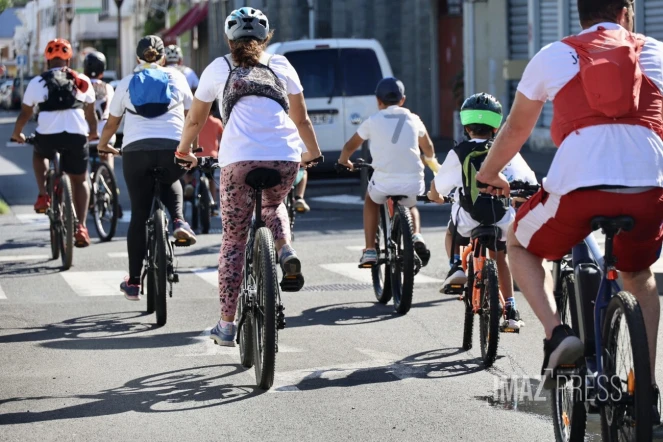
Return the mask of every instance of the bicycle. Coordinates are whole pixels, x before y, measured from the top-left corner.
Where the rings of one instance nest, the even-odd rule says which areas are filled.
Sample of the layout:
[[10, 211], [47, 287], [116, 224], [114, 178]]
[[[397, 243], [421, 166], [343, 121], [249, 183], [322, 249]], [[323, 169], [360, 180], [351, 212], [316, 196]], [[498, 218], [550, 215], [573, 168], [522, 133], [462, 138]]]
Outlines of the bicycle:
[[[415, 252], [413, 238], [413, 223], [409, 209], [401, 205], [399, 201], [408, 197], [401, 195], [388, 196], [387, 202], [381, 207], [375, 247], [378, 257], [376, 264], [359, 265], [359, 268], [370, 268], [375, 297], [379, 303], [386, 304], [393, 298], [394, 308], [397, 313], [406, 314], [410, 309], [412, 304], [414, 284], [414, 278], [423, 265]], [[353, 165], [353, 171], [365, 169], [372, 169], [372, 165], [360, 158]], [[336, 164], [337, 171], [348, 171], [344, 165]]]
[[[473, 229], [470, 235], [470, 245], [461, 249], [461, 260], [463, 268], [467, 275], [467, 284], [450, 284], [443, 288], [443, 292], [449, 294], [459, 294], [459, 300], [464, 302], [465, 308], [463, 338], [462, 348], [469, 351], [472, 347], [472, 339], [474, 324], [474, 316], [479, 315], [480, 346], [482, 361], [485, 368], [491, 367], [496, 359], [500, 333], [519, 333], [519, 329], [509, 327], [506, 318], [506, 303], [499, 289], [496, 261], [487, 257], [487, 251], [491, 245], [495, 246], [502, 235], [500, 227], [492, 225], [480, 225]], [[511, 189], [511, 197], [529, 197], [538, 191], [540, 186], [517, 181], [510, 183]], [[427, 196], [420, 196], [417, 200], [428, 201]], [[453, 203], [453, 198], [445, 197], [445, 202]], [[452, 241], [452, 250], [456, 241]]]
[[[622, 231], [628, 232], [634, 228], [634, 219], [628, 216], [609, 218], [599, 216], [591, 220], [592, 231], [600, 229], [605, 237], [605, 253], [602, 254], [592, 233], [563, 259], [553, 262], [554, 295], [562, 323], [569, 325], [585, 345], [584, 355], [574, 365], [562, 366], [553, 371], [556, 384], [551, 400], [556, 441], [584, 440], [587, 415], [600, 413], [603, 441], [627, 440], [632, 441], [648, 441], [652, 439], [652, 395], [650, 363], [646, 331], [641, 309], [635, 297], [630, 292], [622, 291], [617, 281], [616, 259], [613, 255], [613, 239]], [[625, 324], [631, 349], [620, 351], [617, 347]], [[632, 356], [626, 362], [625, 378], [616, 379], [618, 363], [623, 356]]]
[[[259, 168], [248, 173], [244, 182], [255, 191], [255, 209], [246, 244], [243, 276], [238, 303], [238, 328], [236, 342], [240, 349], [240, 360], [243, 367], [248, 368], [254, 367], [256, 379], [259, 387], [266, 390], [272, 387], [274, 379], [276, 354], [278, 350], [278, 330], [285, 329], [286, 323], [279, 287], [284, 292], [300, 291], [303, 281], [295, 276], [285, 276], [280, 284], [277, 284], [277, 255], [272, 234], [262, 220], [262, 191], [273, 187], [281, 183], [281, 177], [277, 169]], [[322, 156], [307, 164], [316, 164], [325, 160]]]
[[[71, 267], [73, 259], [74, 237], [74, 229], [77, 222], [73, 203], [71, 183], [70, 178], [60, 168], [60, 153], [56, 151], [53, 160], [49, 160], [49, 167], [46, 177], [46, 187], [51, 203], [49, 208], [38, 213], [45, 213], [49, 219], [49, 229], [52, 259], [56, 260], [61, 257], [63, 271]], [[25, 144], [35, 145], [35, 134], [26, 137]], [[21, 146], [11, 139], [7, 146]]]
[[[190, 184], [193, 186], [193, 194], [188, 198], [185, 197], [184, 203], [190, 203], [191, 211], [190, 216], [191, 226], [193, 230], [197, 229], [200, 223], [201, 233], [208, 234], [210, 230], [214, 200], [210, 190], [209, 177], [198, 169], [190, 172], [192, 173], [192, 180]], [[182, 183], [184, 189], [186, 185]]]
[[98, 141], [89, 143], [90, 151], [89, 150], [90, 163], [90, 172], [88, 175], [88, 180], [91, 190], [89, 211], [93, 218], [99, 238], [102, 242], [111, 241], [116, 231], [120, 211], [117, 182], [115, 174], [106, 161], [101, 160], [97, 149]]

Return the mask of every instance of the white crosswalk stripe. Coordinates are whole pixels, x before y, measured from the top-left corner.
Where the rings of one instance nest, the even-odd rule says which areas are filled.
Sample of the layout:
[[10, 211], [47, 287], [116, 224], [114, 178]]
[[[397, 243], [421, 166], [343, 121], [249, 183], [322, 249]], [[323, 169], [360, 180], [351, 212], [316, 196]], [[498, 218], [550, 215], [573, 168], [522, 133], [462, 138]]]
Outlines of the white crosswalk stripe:
[[218, 270], [215, 268], [204, 268], [200, 269], [192, 269], [192, 272], [201, 278], [206, 282], [215, 287], [219, 286], [218, 285]]
[[68, 272], [59, 273], [75, 293], [79, 296], [116, 296], [121, 295], [119, 285], [126, 275], [126, 271], [100, 271], [74, 272], [68, 271]]
[[110, 258], [128, 258], [128, 252], [124, 251], [126, 252], [111, 252], [107, 253], [107, 256]]
[[[362, 283], [371, 283], [372, 281], [371, 272], [367, 269], [360, 269], [357, 262], [350, 263], [321, 264], [320, 267], [333, 272]], [[420, 273], [415, 276], [415, 282], [422, 283], [441, 283], [443, 280], [427, 276]]]
[[0, 300], [5, 299], [7, 299], [7, 297], [4, 291], [0, 285]]
[[49, 218], [45, 214], [29, 213], [22, 214], [17, 214], [16, 217], [21, 223], [29, 225], [40, 226], [49, 226]]
[[50, 255], [10, 255], [8, 256], [0, 256], [0, 262], [17, 262], [35, 260], [48, 260]]

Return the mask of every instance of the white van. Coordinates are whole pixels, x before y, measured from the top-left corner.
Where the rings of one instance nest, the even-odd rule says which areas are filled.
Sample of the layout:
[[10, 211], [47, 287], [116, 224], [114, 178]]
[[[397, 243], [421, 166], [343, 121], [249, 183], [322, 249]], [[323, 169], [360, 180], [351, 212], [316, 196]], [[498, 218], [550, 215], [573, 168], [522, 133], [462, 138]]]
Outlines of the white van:
[[356, 131], [361, 122], [378, 111], [374, 91], [381, 78], [392, 76], [392, 70], [383, 48], [376, 39], [313, 39], [274, 43], [265, 50], [269, 53], [284, 55], [295, 68], [303, 86], [309, 115], [312, 121], [327, 166], [333, 165], [337, 161], [344, 144]]

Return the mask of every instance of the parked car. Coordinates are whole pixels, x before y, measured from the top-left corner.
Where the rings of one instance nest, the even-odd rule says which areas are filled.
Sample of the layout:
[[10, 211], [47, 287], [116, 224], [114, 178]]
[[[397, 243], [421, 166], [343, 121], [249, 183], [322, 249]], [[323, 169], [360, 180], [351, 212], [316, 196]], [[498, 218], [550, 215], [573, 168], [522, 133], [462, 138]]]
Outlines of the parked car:
[[4, 80], [0, 80], [0, 108], [6, 109], [10, 109], [12, 106], [12, 99], [13, 79], [8, 79]]
[[21, 82], [20, 78], [14, 78], [13, 82], [12, 95], [12, 108], [19, 109], [21, 105], [23, 96], [29, 82], [35, 76], [27, 76], [23, 78], [23, 85], [21, 90]]
[[380, 43], [373, 39], [313, 39], [284, 42], [272, 44], [265, 50], [269, 53], [284, 55], [297, 71], [304, 89], [308, 113], [312, 121], [325, 160], [324, 169], [329, 169], [338, 159], [344, 144], [356, 131], [360, 123], [378, 110], [374, 93], [378, 82], [383, 78], [393, 75], [389, 61]]

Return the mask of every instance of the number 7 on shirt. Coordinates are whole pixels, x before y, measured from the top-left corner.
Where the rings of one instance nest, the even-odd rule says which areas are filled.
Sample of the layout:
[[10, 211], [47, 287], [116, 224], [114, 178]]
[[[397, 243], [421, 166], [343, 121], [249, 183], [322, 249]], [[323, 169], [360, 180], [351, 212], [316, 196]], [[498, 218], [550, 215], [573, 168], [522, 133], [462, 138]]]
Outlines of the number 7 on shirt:
[[392, 137], [392, 144], [397, 144], [401, 134], [404, 125], [408, 115], [384, 115], [384, 119], [397, 119], [398, 121], [394, 133]]

